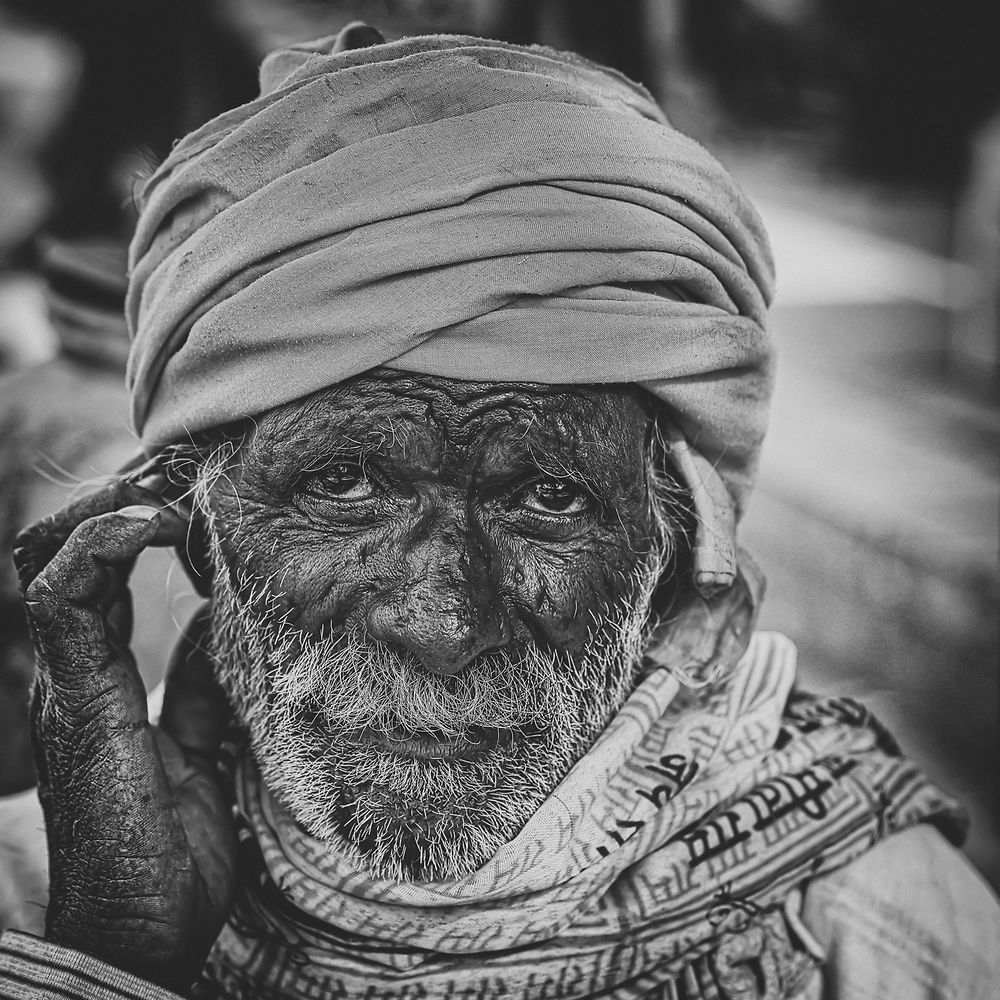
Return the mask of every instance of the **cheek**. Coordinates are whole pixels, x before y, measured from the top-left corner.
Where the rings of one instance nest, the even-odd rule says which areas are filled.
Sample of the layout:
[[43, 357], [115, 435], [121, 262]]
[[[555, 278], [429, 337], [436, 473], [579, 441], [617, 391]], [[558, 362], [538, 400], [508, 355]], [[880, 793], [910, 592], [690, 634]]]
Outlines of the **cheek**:
[[[309, 632], [329, 624], [340, 627], [364, 616], [366, 607], [388, 587], [398, 574], [399, 541], [391, 527], [367, 531], [360, 535], [313, 525], [297, 511], [276, 507], [273, 502], [260, 503], [244, 498], [241, 503], [240, 530], [222, 537], [222, 548], [230, 566], [242, 567], [253, 580], [268, 581], [268, 588], [290, 614], [293, 623]], [[237, 523], [221, 512], [223, 523]]]
[[[254, 579], [269, 581], [269, 589], [290, 612], [293, 623], [310, 632], [328, 624], [338, 629], [367, 621], [369, 610], [399, 591], [401, 583], [412, 578], [405, 526], [391, 522], [359, 533], [315, 525], [297, 511], [243, 497], [238, 522], [233, 511], [223, 511], [223, 522], [241, 526], [224, 545], [232, 564], [244, 567]], [[620, 528], [596, 528], [573, 542], [542, 544], [517, 535], [495, 532], [483, 525], [489, 557], [486, 573], [476, 586], [488, 587], [509, 611], [515, 637], [571, 652], [585, 644], [595, 620], [633, 596], [635, 572], [644, 550], [641, 531], [633, 538]]]
[[553, 647], [573, 652], [587, 641], [595, 616], [601, 618], [622, 601], [632, 598], [634, 589], [633, 578], [641, 557], [623, 537], [608, 536], [598, 539], [588, 538], [585, 543], [548, 548], [529, 545], [523, 541], [508, 543], [501, 548], [498, 562], [503, 578], [499, 589], [513, 606], [517, 616], [537, 640]]

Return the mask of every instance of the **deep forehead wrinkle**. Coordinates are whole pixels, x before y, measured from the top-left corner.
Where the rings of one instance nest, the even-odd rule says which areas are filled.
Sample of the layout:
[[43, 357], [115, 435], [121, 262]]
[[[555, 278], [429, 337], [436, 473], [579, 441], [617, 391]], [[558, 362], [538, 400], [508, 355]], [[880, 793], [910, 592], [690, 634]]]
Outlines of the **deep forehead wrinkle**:
[[438, 425], [450, 443], [457, 446], [468, 444], [481, 433], [484, 426], [509, 425], [514, 432], [525, 433], [540, 421], [556, 420], [575, 399], [581, 407], [592, 401], [593, 390], [583, 386], [559, 386], [525, 383], [487, 383], [469, 382], [384, 369], [377, 369], [361, 377], [351, 388], [363, 392], [367, 389], [381, 389], [406, 399], [405, 410], [412, 418], [417, 416], [416, 406], [422, 405], [424, 421]]
[[273, 451], [278, 448], [289, 457], [296, 456], [303, 461], [332, 454], [359, 454], [391, 448], [399, 434], [400, 422], [405, 415], [401, 410], [403, 402], [383, 399], [366, 400], [338, 393], [333, 390], [325, 390], [308, 397], [273, 409], [257, 420], [244, 453], [265, 460], [280, 457]]
[[336, 459], [363, 460], [385, 458], [400, 471], [410, 465], [412, 475], [436, 469], [438, 475], [504, 477], [513, 467], [536, 468], [553, 477], [592, 482], [589, 466], [602, 466], [601, 455], [609, 444], [608, 434], [625, 419], [626, 410], [644, 406], [633, 391], [625, 387], [572, 386], [499, 383], [474, 383], [381, 369], [265, 413], [244, 455], [255, 465], [266, 467], [278, 486], [289, 475], [318, 470]]
[[370, 449], [391, 441], [400, 428], [396, 425], [420, 421], [438, 424], [455, 443], [476, 425], [495, 416], [524, 433], [543, 422], [554, 435], [571, 436], [575, 424], [565, 414], [598, 406], [593, 387], [510, 383], [475, 383], [377, 368], [364, 375], [267, 412], [257, 423], [265, 438], [275, 434], [287, 441], [296, 437], [295, 428], [305, 420], [314, 434], [325, 425], [336, 429], [347, 444]]
[[612, 423], [620, 423], [627, 409], [637, 407], [651, 415], [648, 398], [631, 386], [554, 385], [523, 383], [473, 383], [378, 368], [364, 377], [361, 384], [373, 383], [405, 394], [409, 400], [418, 400], [425, 405], [425, 420], [441, 427], [445, 447], [476, 447], [487, 475], [494, 452], [505, 463], [513, 462], [534, 467], [557, 478], [586, 478], [587, 458], [607, 446]]

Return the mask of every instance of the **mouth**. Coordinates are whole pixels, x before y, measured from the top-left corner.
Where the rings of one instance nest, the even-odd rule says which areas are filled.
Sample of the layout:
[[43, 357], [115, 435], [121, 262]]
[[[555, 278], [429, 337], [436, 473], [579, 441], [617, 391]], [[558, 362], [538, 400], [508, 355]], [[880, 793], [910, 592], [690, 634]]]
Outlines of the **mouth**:
[[518, 742], [523, 742], [540, 733], [538, 729], [504, 729], [473, 726], [462, 736], [445, 735], [442, 731], [427, 730], [415, 731], [399, 727], [387, 733], [367, 727], [344, 734], [347, 740], [356, 744], [375, 747], [384, 753], [406, 759], [427, 760], [472, 760], [483, 757], [500, 748], [508, 748]]
[[450, 760], [473, 757], [483, 751], [480, 746], [462, 737], [448, 737], [430, 732], [426, 732], [404, 735], [400, 732], [389, 734], [366, 731], [361, 734], [361, 740], [376, 746], [384, 752], [403, 758], [430, 760]]
[[516, 746], [534, 743], [544, 738], [545, 729], [537, 725], [523, 724], [510, 727], [493, 727], [470, 725], [459, 736], [439, 729], [417, 729], [397, 723], [388, 728], [367, 725], [342, 729], [316, 706], [302, 712], [302, 721], [327, 737], [360, 747], [373, 748], [385, 754], [405, 759], [422, 760], [470, 760], [481, 759], [498, 750], [508, 750]]

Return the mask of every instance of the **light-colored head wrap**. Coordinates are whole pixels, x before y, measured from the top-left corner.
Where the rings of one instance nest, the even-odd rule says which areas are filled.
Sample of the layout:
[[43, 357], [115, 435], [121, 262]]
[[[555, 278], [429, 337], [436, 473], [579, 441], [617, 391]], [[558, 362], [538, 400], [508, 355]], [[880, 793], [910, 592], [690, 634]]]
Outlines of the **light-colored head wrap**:
[[215, 119], [181, 141], [145, 186], [131, 257], [127, 313], [133, 339], [128, 375], [135, 424], [148, 450], [307, 395], [379, 365], [465, 380], [546, 383], [640, 383], [668, 405], [674, 422], [674, 459], [693, 490], [702, 525], [696, 567], [705, 586], [730, 583], [734, 569], [733, 525], [748, 495], [766, 420], [771, 355], [764, 322], [774, 280], [767, 240], [756, 212], [722, 166], [701, 147], [671, 127], [645, 90], [616, 73], [565, 53], [458, 36], [431, 36], [339, 52], [336, 38], [277, 51], [263, 63], [261, 98]]

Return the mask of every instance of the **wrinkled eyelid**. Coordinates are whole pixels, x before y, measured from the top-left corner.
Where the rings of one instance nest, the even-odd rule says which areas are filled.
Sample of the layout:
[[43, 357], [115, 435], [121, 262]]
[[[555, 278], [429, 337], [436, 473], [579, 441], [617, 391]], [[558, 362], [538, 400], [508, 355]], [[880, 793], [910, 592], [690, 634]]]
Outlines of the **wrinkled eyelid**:
[[354, 450], [350, 451], [336, 452], [331, 455], [325, 455], [321, 460], [317, 460], [303, 467], [299, 473], [302, 477], [320, 474], [340, 464], [357, 466], [361, 469], [363, 474], [367, 475], [367, 469], [369, 454], [363, 451]]
[[550, 482], [571, 487], [578, 490], [584, 494], [591, 500], [597, 503], [603, 503], [601, 495], [592, 479], [576, 469], [568, 469], [557, 472], [553, 470], [538, 468], [538, 474], [525, 484], [523, 488], [529, 488], [533, 485], [545, 482]]
[[527, 470], [532, 481], [549, 480], [555, 482], [570, 484], [590, 492], [595, 492], [595, 484], [592, 478], [577, 466], [555, 466], [542, 459], [532, 457], [527, 464]]

